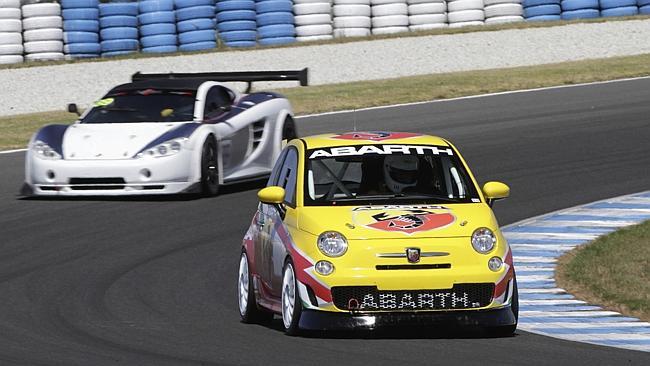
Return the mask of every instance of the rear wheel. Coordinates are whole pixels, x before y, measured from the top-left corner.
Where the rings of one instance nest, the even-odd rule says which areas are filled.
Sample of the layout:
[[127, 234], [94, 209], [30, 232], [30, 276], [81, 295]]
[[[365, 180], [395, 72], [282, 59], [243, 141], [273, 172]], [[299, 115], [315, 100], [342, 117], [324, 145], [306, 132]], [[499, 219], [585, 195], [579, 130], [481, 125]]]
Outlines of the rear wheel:
[[273, 314], [262, 310], [257, 307], [252, 277], [250, 273], [247, 256], [245, 252], [243, 252], [240, 259], [238, 282], [238, 302], [241, 321], [245, 323], [260, 323], [267, 322], [273, 319]]
[[219, 183], [217, 155], [216, 143], [213, 137], [209, 137], [203, 144], [201, 162], [201, 189], [204, 196], [214, 196], [218, 194], [219, 188]]
[[286, 140], [287, 143], [293, 139], [297, 138], [298, 136], [296, 127], [293, 118], [289, 117], [287, 117], [284, 123], [283, 127], [282, 136], [282, 141]]
[[282, 290], [282, 319], [286, 335], [297, 335], [299, 332], [299, 321], [302, 310], [302, 305], [298, 293], [295, 273], [292, 262], [288, 261], [285, 266], [283, 273]]

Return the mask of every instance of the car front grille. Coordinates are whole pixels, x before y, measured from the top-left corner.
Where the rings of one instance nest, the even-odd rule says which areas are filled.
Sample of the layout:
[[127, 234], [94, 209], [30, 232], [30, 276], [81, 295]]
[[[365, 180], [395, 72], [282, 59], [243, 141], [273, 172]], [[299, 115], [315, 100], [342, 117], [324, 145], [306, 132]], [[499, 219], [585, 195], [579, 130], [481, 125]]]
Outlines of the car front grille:
[[491, 303], [494, 290], [494, 283], [477, 283], [473, 284], [456, 284], [452, 289], [410, 290], [381, 291], [373, 286], [345, 286], [335, 287], [331, 289], [334, 305], [341, 310], [362, 311], [400, 311], [468, 309], [485, 307]]

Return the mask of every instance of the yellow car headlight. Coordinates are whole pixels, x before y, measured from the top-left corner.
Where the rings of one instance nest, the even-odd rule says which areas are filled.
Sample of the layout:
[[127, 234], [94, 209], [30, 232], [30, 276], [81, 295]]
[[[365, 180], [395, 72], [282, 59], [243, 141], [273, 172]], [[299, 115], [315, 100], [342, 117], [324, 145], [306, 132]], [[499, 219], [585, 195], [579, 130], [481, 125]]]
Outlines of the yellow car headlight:
[[493, 250], [496, 244], [497, 239], [494, 233], [490, 229], [482, 227], [484, 228], [479, 228], [474, 231], [471, 238], [471, 242], [472, 246], [478, 253], [482, 254], [486, 254]]

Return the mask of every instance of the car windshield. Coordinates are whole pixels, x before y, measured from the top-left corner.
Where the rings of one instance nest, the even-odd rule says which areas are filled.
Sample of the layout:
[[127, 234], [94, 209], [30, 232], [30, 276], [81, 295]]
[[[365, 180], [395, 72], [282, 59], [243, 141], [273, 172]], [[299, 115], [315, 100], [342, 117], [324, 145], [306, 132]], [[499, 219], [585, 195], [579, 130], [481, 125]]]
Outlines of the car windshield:
[[128, 123], [151, 122], [174, 122], [193, 121], [194, 102], [195, 100], [194, 93], [190, 91], [165, 91], [149, 89], [116, 93], [96, 102], [91, 111], [82, 119], [81, 123]]
[[358, 145], [309, 150], [307, 152], [305, 183], [305, 205], [350, 205], [410, 203], [463, 203], [480, 202], [475, 187], [463, 165], [453, 149], [445, 146], [415, 145]]

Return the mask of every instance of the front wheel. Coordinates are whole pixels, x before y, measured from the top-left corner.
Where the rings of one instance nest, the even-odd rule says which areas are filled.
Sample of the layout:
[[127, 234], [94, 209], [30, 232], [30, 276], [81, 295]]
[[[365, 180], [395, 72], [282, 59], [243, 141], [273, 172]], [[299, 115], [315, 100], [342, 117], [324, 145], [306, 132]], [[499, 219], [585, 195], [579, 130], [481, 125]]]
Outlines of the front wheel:
[[288, 261], [285, 266], [283, 273], [282, 290], [282, 319], [286, 335], [296, 335], [300, 332], [298, 326], [302, 309], [302, 304], [298, 294], [297, 285], [294, 268], [292, 262]]
[[513, 325], [495, 327], [491, 327], [487, 329], [490, 336], [497, 337], [508, 337], [513, 336], [516, 330], [518, 321], [519, 306], [518, 297], [518, 290], [517, 286], [516, 275], [513, 279], [513, 291], [511, 303], [510, 307], [515, 319], [515, 324]]
[[203, 144], [201, 160], [201, 190], [203, 195], [208, 196], [214, 196], [218, 194], [219, 188], [219, 178], [216, 143], [213, 137], [209, 137]]
[[238, 302], [241, 321], [245, 323], [262, 323], [270, 321], [273, 319], [273, 314], [265, 311], [258, 308], [256, 302], [252, 279], [249, 268], [247, 255], [244, 251], [241, 255], [240, 260], [238, 278]]

